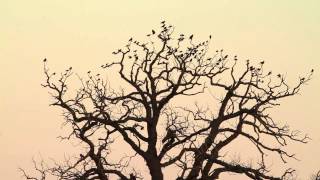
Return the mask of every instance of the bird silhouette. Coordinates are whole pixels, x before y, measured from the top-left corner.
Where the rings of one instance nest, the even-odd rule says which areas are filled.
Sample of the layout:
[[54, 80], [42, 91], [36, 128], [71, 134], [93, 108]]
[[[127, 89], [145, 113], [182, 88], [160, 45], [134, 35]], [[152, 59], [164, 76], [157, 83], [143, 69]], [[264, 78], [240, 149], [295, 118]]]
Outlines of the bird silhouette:
[[190, 35], [189, 39], [192, 40], [193, 39], [193, 35]]
[[169, 128], [168, 128], [166, 136], [163, 138], [162, 143], [164, 143], [169, 140], [169, 142], [173, 142], [176, 137], [175, 131]]
[[210, 39], [213, 37], [210, 35], [209, 38]]
[[43, 62], [46, 62], [47, 61], [46, 57], [44, 60], [43, 58]]
[[129, 40], [131, 42], [133, 40], [132, 36]]
[[155, 34], [155, 32], [156, 31], [152, 30], [152, 34]]
[[128, 180], [136, 180], [136, 176], [135, 175], [131, 173], [130, 175], [130, 179]]

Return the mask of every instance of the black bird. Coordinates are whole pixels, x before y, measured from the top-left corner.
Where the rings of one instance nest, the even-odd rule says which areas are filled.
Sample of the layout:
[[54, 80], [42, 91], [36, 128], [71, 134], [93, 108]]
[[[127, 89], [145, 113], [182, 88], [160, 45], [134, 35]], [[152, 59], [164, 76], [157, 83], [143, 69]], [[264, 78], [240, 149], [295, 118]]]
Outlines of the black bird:
[[164, 21], [160, 22], [163, 24], [166, 22]]
[[170, 141], [168, 142], [173, 142], [176, 137], [175, 131], [169, 128], [168, 128], [166, 136], [163, 138], [162, 143], [164, 143], [168, 140]]
[[47, 60], [46, 57], [43, 61], [44, 62], [48, 61]]
[[209, 38], [210, 39], [213, 37], [210, 35]]
[[131, 173], [130, 175], [130, 179], [128, 180], [136, 180], [136, 176]]
[[314, 69], [312, 69], [311, 72], [312, 74], [314, 71]]
[[129, 41], [131, 42], [133, 39], [134, 38], [130, 38]]
[[155, 34], [155, 32], [156, 31], [152, 30], [152, 34]]
[[192, 34], [189, 38], [191, 41], [193, 37], [193, 36]]

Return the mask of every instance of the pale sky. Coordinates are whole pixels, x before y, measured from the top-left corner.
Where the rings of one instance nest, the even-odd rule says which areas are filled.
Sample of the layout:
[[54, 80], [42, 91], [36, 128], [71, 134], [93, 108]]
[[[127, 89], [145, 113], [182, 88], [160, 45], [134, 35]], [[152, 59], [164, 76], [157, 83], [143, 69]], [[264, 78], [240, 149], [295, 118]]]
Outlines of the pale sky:
[[18, 172], [18, 167], [30, 168], [32, 157], [36, 157], [40, 154], [45, 158], [55, 157], [60, 158], [70, 151], [69, 146], [59, 142], [56, 137], [64, 132], [60, 128], [63, 120], [59, 109], [48, 107], [50, 96], [40, 85], [43, 79], [42, 58], [47, 57], [50, 63], [50, 68], [60, 71], [72, 65], [76, 72], [84, 74], [88, 70], [97, 70], [100, 65], [112, 59], [111, 52], [115, 49], [122, 47], [131, 36], [144, 40], [147, 33], [152, 29], [158, 28], [160, 21], [165, 20], [176, 27], [176, 31], [187, 34], [194, 33], [195, 37], [203, 40], [211, 34], [213, 38], [212, 49], [224, 49], [228, 54], [233, 55], [237, 54], [241, 59], [265, 60], [268, 68], [276, 72], [283, 72], [290, 81], [315, 68], [313, 80], [303, 89], [301, 94], [285, 101], [274, 115], [280, 122], [286, 122], [296, 129], [309, 134], [312, 138], [311, 142], [305, 145], [297, 144], [290, 146], [291, 152], [295, 152], [300, 161], [293, 161], [289, 164], [298, 170], [300, 177], [306, 177], [320, 168], [320, 124], [319, 120], [320, 84], [320, 0], [272, 0], [264, 1], [244, 0], [240, 1], [222, 0], [204, 0], [200, 1], [182, 0], [164, 0], [160, 1], [144, 0], [119, 0], [115, 1], [101, 0], [34, 0], [23, 1], [15, 0], [0, 0], [0, 123], [0, 173], [1, 179], [17, 180], [22, 178]]

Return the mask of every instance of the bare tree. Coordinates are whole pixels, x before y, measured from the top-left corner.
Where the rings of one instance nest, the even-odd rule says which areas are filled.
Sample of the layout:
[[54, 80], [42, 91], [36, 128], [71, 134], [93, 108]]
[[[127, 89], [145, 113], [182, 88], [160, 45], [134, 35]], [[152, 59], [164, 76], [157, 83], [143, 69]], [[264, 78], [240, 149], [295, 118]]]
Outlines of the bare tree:
[[[70, 93], [75, 88], [69, 86], [68, 79], [74, 74], [71, 67], [59, 76], [49, 71], [46, 60], [44, 60], [44, 69], [46, 80], [42, 86], [49, 89], [54, 101], [51, 105], [61, 107], [67, 124], [71, 125], [72, 129], [70, 134], [65, 140], [78, 140], [87, 146], [78, 157], [68, 160], [63, 164], [57, 163], [53, 166], [35, 166], [41, 175], [40, 179], [45, 179], [47, 175], [52, 175], [60, 179], [109, 179], [116, 176], [123, 180], [143, 179], [142, 175], [134, 167], [134, 158], [139, 157], [144, 160], [149, 171], [152, 180], [164, 180], [163, 169], [173, 165], [177, 170], [177, 177], [171, 178], [180, 180], [213, 179], [218, 179], [222, 173], [236, 173], [245, 175], [252, 179], [286, 179], [293, 173], [294, 169], [288, 169], [280, 175], [272, 175], [266, 159], [268, 154], [276, 154], [283, 163], [296, 156], [285, 149], [288, 141], [306, 143], [309, 138], [296, 131], [290, 130], [289, 126], [278, 122], [271, 117], [269, 109], [277, 107], [282, 99], [296, 95], [304, 84], [310, 80], [313, 70], [304, 77], [300, 77], [295, 85], [289, 85], [282, 74], [274, 74], [264, 69], [264, 61], [253, 63], [248, 60], [241, 67], [236, 56], [230, 58], [221, 49], [213, 53], [207, 53], [211, 38], [202, 42], [195, 42], [192, 36], [178, 35], [174, 34], [174, 27], [161, 21], [161, 27], [158, 33], [154, 29], [147, 36], [149, 40], [145, 43], [130, 38], [126, 46], [112, 53], [120, 58], [119, 60], [101, 66], [119, 77], [126, 88], [120, 89], [111, 88], [108, 82], [102, 78], [100, 74], [95, 75], [90, 70], [87, 78], [80, 78], [81, 86], [72, 97]], [[252, 144], [258, 155], [258, 160], [250, 163], [232, 159], [225, 154], [225, 150], [235, 141], [240, 138]], [[110, 147], [120, 141], [126, 143], [133, 153], [127, 157], [119, 158], [117, 162], [113, 162], [110, 157]], [[198, 97], [210, 105], [206, 107], [198, 104], [192, 105], [191, 97]], [[178, 97], [183, 97], [184, 105], [178, 105], [177, 101]], [[28, 179], [38, 179], [28, 175], [22, 170], [24, 177]]]

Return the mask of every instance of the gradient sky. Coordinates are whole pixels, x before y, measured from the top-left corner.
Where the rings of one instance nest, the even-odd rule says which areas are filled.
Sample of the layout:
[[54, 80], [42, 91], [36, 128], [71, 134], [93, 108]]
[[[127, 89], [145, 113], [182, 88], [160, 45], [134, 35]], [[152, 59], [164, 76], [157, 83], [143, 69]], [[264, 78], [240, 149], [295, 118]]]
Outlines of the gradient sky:
[[305, 177], [319, 169], [320, 157], [320, 124], [319, 119], [320, 103], [320, 0], [272, 0], [264, 1], [244, 0], [240, 1], [222, 0], [203, 0], [199, 1], [183, 0], [164, 0], [160, 1], [144, 0], [119, 0], [115, 1], [99, 0], [32, 0], [25, 1], [13, 0], [0, 0], [0, 123], [0, 173], [1, 179], [19, 180], [21, 177], [17, 170], [18, 167], [30, 167], [32, 157], [37, 157], [40, 153], [44, 158], [53, 157], [62, 158], [70, 147], [60, 142], [55, 138], [63, 133], [61, 129], [62, 118], [58, 109], [47, 106], [51, 101], [46, 89], [41, 88], [40, 84], [43, 80], [42, 61], [44, 57], [48, 58], [51, 69], [63, 70], [71, 65], [78, 72], [84, 74], [88, 69], [97, 70], [100, 65], [111, 59], [111, 52], [115, 49], [122, 47], [131, 36], [144, 40], [147, 33], [152, 29], [158, 28], [160, 20], [165, 20], [175, 26], [177, 32], [188, 34], [195, 33], [195, 38], [204, 39], [211, 33], [213, 37], [212, 49], [223, 49], [231, 55], [237, 54], [240, 59], [265, 60], [268, 68], [278, 72], [283, 72], [289, 80], [294, 80], [314, 67], [315, 73], [312, 81], [303, 89], [301, 94], [285, 101], [274, 115], [278, 119], [291, 125], [293, 129], [298, 129], [312, 136], [312, 140], [308, 145], [293, 144], [290, 149], [296, 153], [301, 162], [293, 161], [289, 164], [298, 169], [300, 177]]

